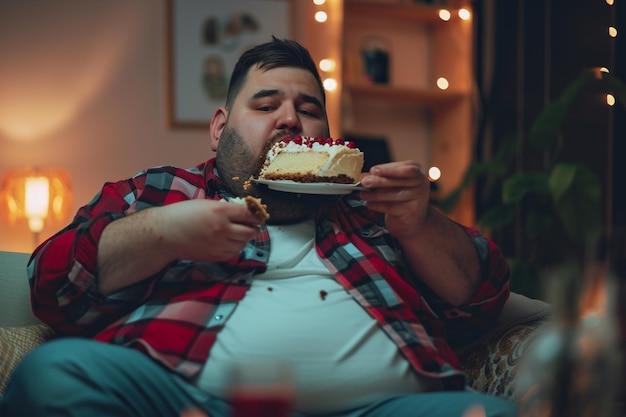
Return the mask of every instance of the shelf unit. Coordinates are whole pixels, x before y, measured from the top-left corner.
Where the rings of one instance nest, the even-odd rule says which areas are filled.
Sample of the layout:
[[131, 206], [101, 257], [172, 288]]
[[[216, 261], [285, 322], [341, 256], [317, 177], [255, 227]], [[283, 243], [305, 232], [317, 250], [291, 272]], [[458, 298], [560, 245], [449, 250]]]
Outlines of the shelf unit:
[[[438, 183], [438, 195], [445, 195], [459, 184], [472, 156], [472, 82], [473, 78], [472, 29], [471, 20], [461, 20], [456, 13], [458, 6], [451, 10], [452, 18], [444, 22], [439, 16], [439, 8], [425, 4], [354, 0], [343, 0], [342, 50], [341, 135], [347, 137], [384, 137], [388, 140], [393, 160], [415, 159], [426, 167], [437, 166], [442, 170], [442, 176]], [[389, 56], [389, 83], [375, 85], [365, 76], [361, 52], [371, 38], [386, 45]], [[451, 216], [464, 224], [474, 224], [472, 197], [468, 193]], [[449, 81], [449, 88], [441, 91], [435, 83], [440, 76]]]

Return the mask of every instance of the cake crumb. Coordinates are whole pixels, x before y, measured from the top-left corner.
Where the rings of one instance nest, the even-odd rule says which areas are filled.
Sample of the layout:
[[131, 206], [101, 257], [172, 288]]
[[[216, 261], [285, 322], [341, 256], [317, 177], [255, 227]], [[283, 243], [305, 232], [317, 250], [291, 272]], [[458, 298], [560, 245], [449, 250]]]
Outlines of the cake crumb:
[[269, 287], [267, 288], [269, 292], [272, 292], [273, 290], [273, 288], [271, 287]]
[[324, 290], [321, 290], [320, 293], [320, 297], [323, 302], [325, 300], [328, 293]]
[[265, 221], [269, 219], [270, 217], [266, 210], [267, 206], [261, 202], [261, 199], [250, 196], [243, 197], [247, 205], [249, 210], [256, 216]]
[[245, 182], [244, 180], [243, 188], [244, 190], [248, 190], [251, 186], [251, 181], [252, 183], [253, 178], [251, 175]]
[[232, 180], [237, 181], [241, 180], [240, 179], [240, 177], [238, 176], [234, 176], [233, 175]]

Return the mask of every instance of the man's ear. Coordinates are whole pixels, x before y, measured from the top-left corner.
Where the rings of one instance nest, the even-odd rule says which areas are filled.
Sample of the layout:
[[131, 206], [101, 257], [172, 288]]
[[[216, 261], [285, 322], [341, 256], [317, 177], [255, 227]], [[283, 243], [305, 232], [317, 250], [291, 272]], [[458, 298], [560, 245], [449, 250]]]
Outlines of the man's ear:
[[216, 110], [210, 122], [210, 142], [212, 151], [215, 152], [217, 149], [218, 143], [227, 120], [228, 116], [228, 111], [225, 107], [221, 106], [216, 109]]

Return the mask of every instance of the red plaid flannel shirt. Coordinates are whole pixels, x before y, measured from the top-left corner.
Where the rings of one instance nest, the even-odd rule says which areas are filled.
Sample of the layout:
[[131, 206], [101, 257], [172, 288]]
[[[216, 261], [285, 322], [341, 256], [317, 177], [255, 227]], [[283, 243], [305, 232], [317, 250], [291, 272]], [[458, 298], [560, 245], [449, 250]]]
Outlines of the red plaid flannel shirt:
[[[191, 169], [168, 167], [152, 168], [127, 180], [107, 184], [92, 201], [80, 209], [71, 224], [45, 242], [35, 251], [28, 268], [32, 293], [32, 308], [39, 318], [62, 334], [84, 336], [137, 349], [184, 376], [193, 377], [202, 367], [218, 334], [237, 304], [244, 296], [255, 274], [265, 270], [270, 248], [269, 234], [263, 226], [257, 237], [242, 250], [238, 258], [226, 263], [193, 262], [182, 260], [172, 263], [158, 273], [137, 284], [106, 296], [98, 292], [96, 263], [98, 241], [105, 226], [116, 219], [146, 208], [197, 198], [220, 199], [230, 195], [215, 173], [213, 159]], [[509, 269], [497, 247], [474, 228], [465, 228], [474, 243], [482, 265], [483, 277], [482, 283], [472, 298], [459, 308], [449, 305], [426, 287], [405, 266], [401, 248], [382, 226], [382, 215], [371, 212], [360, 200], [345, 197], [329, 212], [316, 216], [316, 248], [321, 258], [338, 281], [379, 324], [417, 372], [440, 378], [448, 389], [462, 389], [466, 382], [446, 337], [447, 332], [468, 335], [485, 327], [496, 318], [509, 295]]]

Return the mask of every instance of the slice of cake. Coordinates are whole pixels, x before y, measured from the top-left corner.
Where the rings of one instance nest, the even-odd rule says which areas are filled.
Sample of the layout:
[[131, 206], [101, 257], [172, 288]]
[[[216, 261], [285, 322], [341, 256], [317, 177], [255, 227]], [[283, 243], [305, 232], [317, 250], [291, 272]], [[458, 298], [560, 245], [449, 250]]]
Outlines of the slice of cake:
[[246, 196], [242, 198], [238, 197], [231, 198], [228, 202], [234, 202], [240, 204], [245, 204], [250, 212], [257, 217], [265, 221], [269, 219], [270, 217], [266, 210], [266, 205], [261, 203], [261, 199], [250, 196]]
[[298, 136], [293, 138], [285, 138], [271, 147], [259, 176], [263, 180], [290, 180], [304, 183], [325, 182], [332, 183], [353, 184], [358, 182], [364, 162], [364, 154], [355, 146], [354, 142], [340, 139], [325, 138], [314, 138]]

